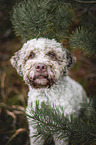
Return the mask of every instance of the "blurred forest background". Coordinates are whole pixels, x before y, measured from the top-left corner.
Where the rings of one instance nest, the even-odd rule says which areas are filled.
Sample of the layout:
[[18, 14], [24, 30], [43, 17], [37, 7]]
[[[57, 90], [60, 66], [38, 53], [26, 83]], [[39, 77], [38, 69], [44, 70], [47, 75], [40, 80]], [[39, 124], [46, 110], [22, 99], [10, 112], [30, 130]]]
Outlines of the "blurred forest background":
[[[10, 13], [15, 2], [19, 1], [21, 0], [0, 0], [0, 145], [27, 145], [29, 144], [28, 131], [28, 127], [25, 115], [24, 114], [25, 109], [27, 104], [27, 95], [28, 89], [21, 77], [17, 74], [15, 69], [11, 66], [10, 61], [11, 56], [18, 50], [21, 48], [22, 44], [20, 37], [16, 37], [13, 31], [12, 26], [10, 19]], [[76, 49], [77, 50], [72, 50], [77, 59], [76, 63], [72, 68], [69, 73], [70, 76], [77, 81], [83, 86], [87, 93], [87, 95], [93, 97], [94, 95], [96, 99], [96, 57], [92, 57], [84, 56], [80, 50]], [[78, 19], [76, 19], [76, 23], [72, 26], [74, 30], [74, 25], [78, 25], [80, 16], [82, 13], [81, 9], [79, 9], [77, 15], [78, 15]], [[94, 15], [95, 13], [96, 15], [96, 9], [92, 9]], [[67, 43], [64, 43], [64, 46], [67, 47]]]

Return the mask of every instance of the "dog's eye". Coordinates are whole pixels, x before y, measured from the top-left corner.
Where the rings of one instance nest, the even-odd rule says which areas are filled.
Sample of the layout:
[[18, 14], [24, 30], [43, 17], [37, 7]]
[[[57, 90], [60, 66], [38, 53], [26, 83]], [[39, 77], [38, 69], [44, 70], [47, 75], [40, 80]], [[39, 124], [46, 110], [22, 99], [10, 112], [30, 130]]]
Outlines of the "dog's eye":
[[50, 54], [50, 57], [53, 58], [54, 56], [54, 54]]
[[32, 52], [29, 56], [28, 58], [31, 59], [35, 57], [35, 53]]
[[33, 59], [34, 55], [34, 54], [32, 54], [31, 56]]
[[56, 54], [52, 52], [49, 52], [47, 55], [52, 59], [56, 59]]

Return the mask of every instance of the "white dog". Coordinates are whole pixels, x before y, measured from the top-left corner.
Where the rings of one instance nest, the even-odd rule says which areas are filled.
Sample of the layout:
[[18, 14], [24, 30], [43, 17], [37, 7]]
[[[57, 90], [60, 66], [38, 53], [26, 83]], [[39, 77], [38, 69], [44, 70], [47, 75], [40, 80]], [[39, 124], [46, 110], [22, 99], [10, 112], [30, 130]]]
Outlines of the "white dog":
[[[47, 103], [48, 101], [52, 105], [54, 104], [59, 107], [59, 106], [63, 106], [65, 115], [67, 114], [71, 114], [72, 112], [76, 112], [79, 108], [81, 103], [85, 101], [86, 94], [81, 85], [76, 82], [73, 80], [68, 76], [66, 76], [66, 74], [73, 63], [74, 61], [74, 57], [72, 57], [70, 53], [59, 43], [57, 42], [53, 39], [52, 40], [44, 38], [37, 38], [39, 39], [34, 39], [27, 41], [19, 51], [15, 53], [15, 55], [11, 58], [11, 62], [14, 67], [15, 67], [17, 71], [20, 76], [23, 76], [24, 81], [28, 84], [29, 87], [27, 113], [29, 108], [30, 110], [30, 103], [33, 102], [33, 106], [35, 107], [36, 100], [39, 100], [39, 102], [45, 101]], [[35, 143], [33, 138], [30, 139], [31, 145], [42, 145], [44, 144], [44, 140], [37, 140]], [[55, 145], [66, 145], [69, 143], [65, 143], [64, 140], [57, 140], [54, 134], [53, 138], [54, 138]], [[30, 132], [30, 136], [34, 135], [34, 132], [37, 132], [32, 127], [30, 119], [28, 119], [29, 123]]]

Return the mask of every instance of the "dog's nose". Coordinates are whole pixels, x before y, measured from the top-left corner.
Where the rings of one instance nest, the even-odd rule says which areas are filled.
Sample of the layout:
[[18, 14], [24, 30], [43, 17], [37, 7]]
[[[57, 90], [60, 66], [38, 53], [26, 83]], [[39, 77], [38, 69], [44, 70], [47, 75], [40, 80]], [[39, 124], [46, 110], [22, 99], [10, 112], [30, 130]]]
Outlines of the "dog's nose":
[[45, 72], [47, 68], [48, 67], [44, 64], [37, 64], [35, 67], [36, 71], [39, 72]]

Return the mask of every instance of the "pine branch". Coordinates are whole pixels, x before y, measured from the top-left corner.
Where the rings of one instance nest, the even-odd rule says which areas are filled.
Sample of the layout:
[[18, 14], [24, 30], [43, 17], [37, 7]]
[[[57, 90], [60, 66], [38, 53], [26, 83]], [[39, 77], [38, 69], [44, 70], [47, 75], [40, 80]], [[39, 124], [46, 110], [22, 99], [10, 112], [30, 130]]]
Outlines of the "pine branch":
[[[56, 106], [50, 107], [50, 105], [46, 105], [43, 101], [41, 104], [41, 107], [38, 106], [40, 106], [38, 102], [36, 102], [36, 104], [35, 111], [33, 108], [31, 103], [31, 107], [30, 105], [31, 109], [27, 111], [27, 115], [29, 118], [33, 118], [32, 119], [33, 124], [35, 124], [38, 132], [38, 134], [34, 136], [38, 136], [37, 137], [41, 135], [39, 134], [43, 135], [44, 139], [45, 137], [45, 136], [50, 134], [52, 135], [56, 134], [57, 136], [57, 138], [65, 138], [69, 136], [70, 134], [69, 135], [70, 129], [70, 121], [68, 117], [69, 116], [64, 116], [63, 112], [62, 115], [60, 111], [57, 107], [56, 109]], [[67, 126], [66, 124], [65, 122], [67, 122]]]
[[84, 55], [91, 56], [96, 56], [95, 52], [96, 53], [95, 45], [96, 47], [95, 35], [96, 37], [96, 32], [92, 32], [89, 30], [82, 27], [78, 29], [79, 28], [77, 28], [70, 37], [70, 44], [71, 48], [76, 49], [78, 48], [82, 51]]
[[82, 110], [81, 108], [81, 113], [80, 118], [74, 119], [74, 122], [72, 124], [72, 130], [71, 135], [69, 140], [71, 144], [78, 145], [76, 144], [80, 145], [84, 144], [85, 145], [90, 145], [90, 144], [94, 145], [94, 143], [96, 143], [96, 120], [95, 122], [96, 118], [96, 112], [94, 108], [93, 106], [92, 108], [92, 103], [90, 99], [90, 102], [86, 104], [82, 104], [81, 106]]
[[[93, 144], [96, 140], [96, 112], [92, 106], [90, 101], [88, 104], [82, 104], [81, 107], [82, 108], [79, 114], [79, 117], [76, 117], [76, 114], [73, 114], [66, 116], [65, 117], [63, 108], [58, 108], [55, 106], [51, 107], [51, 106], [47, 104], [47, 106], [43, 101], [41, 104], [41, 108], [39, 102], [36, 102], [36, 106], [34, 110], [31, 103], [31, 107], [28, 111], [27, 109], [27, 116], [31, 119], [32, 119], [33, 124], [37, 130], [37, 134], [36, 134], [33, 136], [37, 138], [43, 136], [44, 138], [50, 134], [53, 135], [55, 134], [57, 137], [58, 138], [62, 140], [63, 139], [69, 138], [69, 141], [70, 145], [72, 144], [76, 145], [78, 144], [83, 145], [81, 144], [88, 145]], [[61, 109], [62, 111], [60, 111]]]
[[35, 37], [39, 37], [54, 38], [57, 40], [59, 40], [62, 38], [66, 38], [64, 37], [68, 35], [68, 31], [67, 29], [71, 24], [73, 20], [74, 22], [74, 13], [72, 9], [69, 4], [60, 1], [50, 0], [36, 0], [38, 1], [31, 0], [27, 0], [29, 1], [24, 1], [16, 5], [13, 10], [12, 19], [13, 26], [17, 36], [19, 36], [23, 37], [21, 38], [26, 40], [31, 39]]

